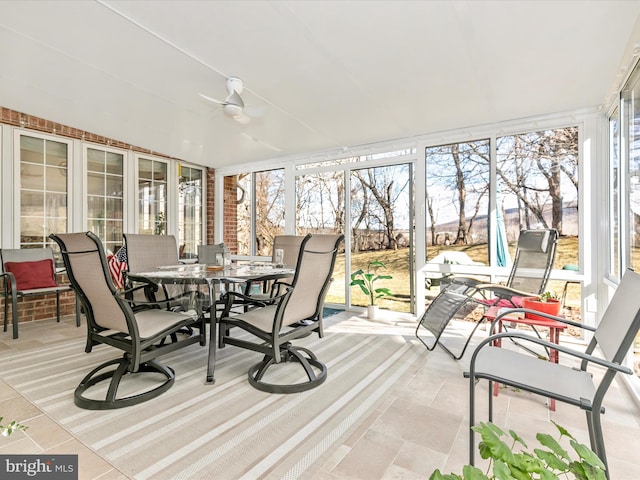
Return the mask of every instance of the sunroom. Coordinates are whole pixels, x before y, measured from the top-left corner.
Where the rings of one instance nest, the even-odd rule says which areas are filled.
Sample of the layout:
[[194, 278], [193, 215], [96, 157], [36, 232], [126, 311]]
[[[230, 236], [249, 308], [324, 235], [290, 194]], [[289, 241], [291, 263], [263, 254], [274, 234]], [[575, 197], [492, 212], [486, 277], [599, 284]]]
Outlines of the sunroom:
[[[475, 275], [500, 283], [507, 278], [521, 229], [556, 228], [561, 237], [547, 289], [563, 299], [565, 314], [586, 325], [596, 327], [626, 268], [639, 269], [637, 99], [640, 85], [640, 3], [632, 1], [567, 2], [225, 2], [6, 2], [0, 4], [0, 114], [0, 249], [51, 247], [50, 233], [93, 231], [111, 254], [122, 246], [123, 233], [176, 236], [182, 262], [196, 262], [198, 245], [224, 242], [238, 262], [270, 258], [274, 236], [340, 232], [345, 238], [325, 305], [349, 332], [359, 319], [376, 332], [414, 325], [448, 276]], [[366, 319], [367, 298], [350, 285], [350, 274], [376, 261], [382, 262], [391, 294], [380, 299], [379, 326]], [[19, 346], [38, 328], [57, 328], [51, 302], [21, 304]], [[625, 394], [640, 401], [640, 379], [635, 375], [618, 381]], [[162, 478], [158, 470], [148, 467], [131, 478]], [[73, 317], [73, 295], [62, 299], [63, 314]], [[588, 339], [578, 335], [568, 341], [582, 344]], [[1, 343], [12, 349], [9, 331]], [[639, 363], [631, 351], [627, 366]], [[241, 96], [242, 108], [233, 103], [234, 95]]]

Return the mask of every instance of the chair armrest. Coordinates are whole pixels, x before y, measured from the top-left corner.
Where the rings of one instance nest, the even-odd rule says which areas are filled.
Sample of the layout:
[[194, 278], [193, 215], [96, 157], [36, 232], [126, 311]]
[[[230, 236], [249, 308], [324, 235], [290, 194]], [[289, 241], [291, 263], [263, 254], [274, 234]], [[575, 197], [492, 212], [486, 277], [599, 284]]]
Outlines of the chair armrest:
[[592, 355], [569, 348], [565, 346], [553, 343], [534, 336], [516, 332], [504, 332], [489, 336], [481, 341], [477, 346], [474, 351], [470, 361], [470, 373], [473, 375], [476, 358], [479, 351], [487, 345], [490, 345], [497, 340], [504, 338], [514, 338], [543, 346], [547, 348], [562, 352], [573, 357], [581, 359], [582, 361], [591, 363], [626, 374], [632, 374], [633, 370], [629, 368]]
[[257, 300], [249, 295], [236, 292], [228, 292], [224, 294], [225, 306], [221, 315], [221, 318], [228, 316], [230, 311], [234, 306], [243, 305], [256, 308], [263, 307], [274, 304], [278, 302], [288, 295], [288, 293], [293, 289], [288, 285], [285, 292], [274, 297], [270, 297], [269, 299], [265, 299]]
[[6, 277], [4, 283], [5, 296], [6, 294], [7, 296], [9, 292], [16, 292], [17, 290], [17, 286], [16, 282], [15, 277], [12, 272], [5, 272], [0, 274], [0, 277]]

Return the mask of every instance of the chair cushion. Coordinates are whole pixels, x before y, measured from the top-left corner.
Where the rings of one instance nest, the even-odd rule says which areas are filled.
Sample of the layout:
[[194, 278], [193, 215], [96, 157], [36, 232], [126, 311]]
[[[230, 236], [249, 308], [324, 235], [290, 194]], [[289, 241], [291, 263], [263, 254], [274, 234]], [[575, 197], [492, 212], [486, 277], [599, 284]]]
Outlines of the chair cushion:
[[28, 290], [41, 288], [58, 287], [55, 277], [53, 262], [50, 258], [37, 261], [13, 262], [8, 262], [4, 264], [5, 271], [12, 273], [15, 277], [18, 291]]

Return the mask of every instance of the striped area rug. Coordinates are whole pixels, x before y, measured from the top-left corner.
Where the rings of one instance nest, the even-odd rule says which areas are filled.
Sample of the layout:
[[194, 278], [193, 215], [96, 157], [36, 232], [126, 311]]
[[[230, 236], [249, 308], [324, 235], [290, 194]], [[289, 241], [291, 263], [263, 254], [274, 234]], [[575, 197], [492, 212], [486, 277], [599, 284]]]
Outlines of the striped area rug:
[[314, 335], [296, 343], [311, 348], [328, 367], [328, 380], [317, 388], [298, 394], [280, 395], [261, 392], [248, 385], [246, 373], [250, 366], [260, 360], [260, 355], [232, 346], [218, 351], [215, 385], [204, 385], [207, 349], [195, 345], [161, 358], [163, 362], [176, 370], [176, 383], [162, 396], [137, 406], [112, 411], [88, 411], [76, 407], [73, 402], [73, 391], [83, 376], [94, 366], [119, 354], [113, 349], [102, 345], [86, 355], [83, 340], [61, 341], [38, 351], [0, 356], [3, 365], [1, 378], [132, 479], [284, 479], [313, 478], [338, 447], [376, 407], [397, 382], [406, 382], [419, 360], [424, 361], [425, 351], [402, 335], [383, 335], [331, 332], [321, 339]]

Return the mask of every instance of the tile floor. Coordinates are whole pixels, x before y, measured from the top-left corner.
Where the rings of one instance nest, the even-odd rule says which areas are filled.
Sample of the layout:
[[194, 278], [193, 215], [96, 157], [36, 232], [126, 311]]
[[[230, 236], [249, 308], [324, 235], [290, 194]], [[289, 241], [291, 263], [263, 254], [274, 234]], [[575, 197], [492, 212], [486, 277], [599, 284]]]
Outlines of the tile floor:
[[[468, 381], [461, 376], [467, 364], [465, 358], [457, 362], [438, 348], [425, 356], [425, 363], [414, 371], [410, 381], [394, 388], [382, 404], [363, 421], [357, 430], [336, 447], [329, 459], [311, 468], [306, 477], [321, 480], [356, 479], [426, 479], [436, 467], [444, 473], [459, 473], [468, 460]], [[8, 454], [79, 453], [79, 479], [84, 480], [107, 480], [128, 478], [7, 385], [0, 380], [0, 411], [6, 422], [14, 419], [30, 427], [27, 431], [0, 438], [0, 452]], [[556, 412], [548, 411], [544, 398], [504, 388], [495, 402], [495, 424], [517, 431], [532, 446], [536, 446], [534, 432], [554, 433], [553, 420], [565, 427], [579, 440], [588, 444], [584, 415], [577, 408], [559, 404]], [[612, 480], [634, 480], [640, 478], [640, 460], [637, 456], [640, 434], [640, 410], [620, 381], [616, 381], [606, 398], [607, 412], [603, 419]], [[344, 312], [327, 319], [327, 330], [402, 335], [417, 348], [425, 348], [414, 339], [415, 319], [383, 311], [381, 320], [371, 321], [356, 312]], [[50, 321], [21, 325], [20, 339], [12, 340], [9, 333], [0, 334], [0, 351], [36, 349], [42, 344], [37, 330], [45, 329], [70, 337], [84, 336], [84, 328], [75, 328], [74, 317], [67, 317], [59, 324]], [[479, 402], [478, 415], [482, 421], [486, 399], [486, 384], [477, 386]], [[455, 326], [463, 330], [468, 326], [461, 322]]]

